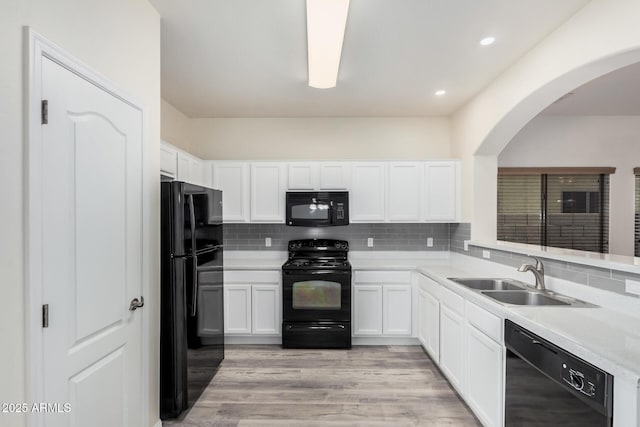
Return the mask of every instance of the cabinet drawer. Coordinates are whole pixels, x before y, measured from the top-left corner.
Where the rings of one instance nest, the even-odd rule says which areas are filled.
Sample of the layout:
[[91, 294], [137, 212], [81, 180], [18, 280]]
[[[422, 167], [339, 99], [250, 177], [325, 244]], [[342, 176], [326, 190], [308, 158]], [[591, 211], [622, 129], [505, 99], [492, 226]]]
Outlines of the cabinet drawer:
[[489, 312], [466, 300], [466, 317], [468, 322], [484, 333], [489, 337], [498, 343], [502, 343], [502, 322], [500, 318]]
[[461, 316], [464, 316], [464, 305], [465, 301], [464, 298], [449, 290], [443, 287], [440, 290], [440, 299], [441, 303], [447, 305], [449, 309]]
[[270, 271], [264, 271], [260, 270], [252, 271], [246, 270], [242, 271], [238, 270], [239, 271], [224, 271], [224, 283], [240, 283], [242, 284], [247, 283], [251, 284], [264, 283], [280, 283], [281, 272], [272, 270]]
[[354, 275], [355, 279], [355, 283], [381, 283], [385, 284], [398, 283], [408, 284], [411, 283], [411, 271], [356, 271]]

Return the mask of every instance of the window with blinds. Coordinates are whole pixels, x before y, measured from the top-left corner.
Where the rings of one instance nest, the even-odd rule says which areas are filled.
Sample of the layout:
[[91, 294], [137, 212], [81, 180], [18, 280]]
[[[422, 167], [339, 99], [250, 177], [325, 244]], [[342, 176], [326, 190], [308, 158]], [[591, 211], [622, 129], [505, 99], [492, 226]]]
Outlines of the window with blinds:
[[526, 168], [521, 170], [498, 174], [498, 203], [497, 236], [499, 240], [606, 253], [608, 252], [609, 192], [609, 174], [552, 174], [548, 173], [526, 174]]

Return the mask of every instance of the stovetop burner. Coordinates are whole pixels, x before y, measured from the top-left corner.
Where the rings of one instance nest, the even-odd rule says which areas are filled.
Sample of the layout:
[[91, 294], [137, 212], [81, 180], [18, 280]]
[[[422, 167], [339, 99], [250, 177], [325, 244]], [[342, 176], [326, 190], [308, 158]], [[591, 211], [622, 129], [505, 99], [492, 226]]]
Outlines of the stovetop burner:
[[301, 240], [293, 240], [289, 242], [289, 259], [283, 266], [283, 270], [316, 270], [320, 269], [339, 270], [351, 270], [351, 265], [347, 259], [348, 247], [348, 242], [340, 240], [326, 239], [305, 239]]

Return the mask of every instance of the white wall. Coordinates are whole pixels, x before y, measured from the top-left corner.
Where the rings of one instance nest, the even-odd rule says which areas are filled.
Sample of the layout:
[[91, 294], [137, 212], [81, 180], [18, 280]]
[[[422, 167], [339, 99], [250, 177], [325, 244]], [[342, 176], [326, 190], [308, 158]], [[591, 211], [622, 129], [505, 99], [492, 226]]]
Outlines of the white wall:
[[610, 208], [609, 253], [633, 256], [634, 250], [634, 196], [635, 182], [633, 167], [640, 167], [640, 116], [538, 116], [524, 127], [498, 156], [498, 167], [564, 166], [587, 166], [616, 167], [616, 173], [610, 176]]
[[[24, 274], [23, 209], [25, 186], [23, 115], [25, 70], [23, 63], [23, 26], [27, 25], [101, 73], [125, 92], [142, 102], [149, 110], [149, 179], [153, 180], [151, 186], [144, 190], [152, 192], [154, 205], [159, 203], [158, 169], [159, 165], [158, 155], [160, 132], [160, 20], [158, 14], [146, 0], [55, 0], [0, 0], [0, 180], [4, 183], [0, 197], [0, 357], [0, 402], [25, 402]], [[157, 419], [157, 362], [158, 330], [152, 331], [152, 358], [144, 363], [151, 376], [151, 397], [150, 420], [153, 424]], [[158, 254], [151, 260], [150, 283], [158, 283], [159, 242], [153, 233], [153, 241], [149, 242], [153, 254]], [[150, 310], [153, 324], [157, 326], [159, 293], [154, 287], [154, 294], [145, 297], [150, 303], [144, 310]], [[20, 426], [25, 424], [24, 416], [0, 414], [0, 425]], [[159, 214], [154, 213], [148, 218], [150, 229], [159, 229]]]
[[485, 157], [479, 162], [492, 163], [485, 161], [487, 157], [495, 157], [522, 127], [556, 99], [573, 89], [612, 70], [640, 61], [640, 32], [637, 24], [640, 13], [640, 2], [633, 0], [593, 0], [503, 73], [473, 99], [452, 116], [452, 156], [463, 159], [463, 221], [472, 221], [472, 239], [496, 240], [496, 206], [487, 202], [495, 199], [496, 187], [496, 169], [479, 167], [477, 155]]
[[450, 158], [450, 135], [448, 118], [387, 118], [204, 118], [191, 120], [192, 154], [204, 159], [409, 159]]
[[161, 102], [161, 139], [188, 152], [192, 152], [191, 122], [190, 118], [163, 99]]

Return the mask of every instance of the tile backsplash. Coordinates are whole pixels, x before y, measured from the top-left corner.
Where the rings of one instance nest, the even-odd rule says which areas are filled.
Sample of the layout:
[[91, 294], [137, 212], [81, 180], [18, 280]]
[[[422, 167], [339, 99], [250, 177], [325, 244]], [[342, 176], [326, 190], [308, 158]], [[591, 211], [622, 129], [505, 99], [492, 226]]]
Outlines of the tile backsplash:
[[[391, 250], [408, 251], [448, 251], [450, 246], [450, 224], [446, 223], [431, 224], [427, 223], [408, 223], [404, 224], [392, 223], [352, 224], [347, 226], [327, 227], [293, 227], [282, 224], [224, 224], [224, 242], [226, 250], [275, 250], [286, 251], [288, 240], [310, 238], [329, 238], [340, 239], [349, 241], [351, 250], [374, 250], [387, 251]], [[271, 238], [271, 247], [265, 247], [265, 241], [267, 237]], [[367, 247], [367, 238], [373, 238], [373, 247]], [[433, 239], [433, 246], [427, 246], [428, 237]]]

